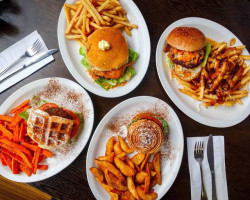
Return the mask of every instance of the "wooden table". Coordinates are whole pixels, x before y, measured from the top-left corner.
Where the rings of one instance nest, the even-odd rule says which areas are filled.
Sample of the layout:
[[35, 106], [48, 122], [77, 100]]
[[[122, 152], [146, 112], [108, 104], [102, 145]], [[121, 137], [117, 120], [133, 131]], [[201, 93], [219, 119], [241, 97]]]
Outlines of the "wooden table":
[[[250, 179], [249, 173], [250, 169], [250, 163], [249, 159], [250, 151], [250, 119], [249, 117], [239, 124], [233, 127], [220, 129], [206, 126], [194, 121], [177, 108], [167, 95], [163, 89], [158, 78], [155, 65], [155, 53], [158, 40], [160, 36], [166, 27], [175, 21], [182, 18], [194, 16], [206, 18], [217, 22], [231, 30], [241, 41], [249, 47], [250, 43], [249, 35], [250, 31], [250, 2], [246, 0], [206, 0], [200, 1], [190, 0], [186, 1], [178, 0], [134, 0], [141, 11], [147, 23], [150, 35], [152, 50], [149, 68], [145, 77], [140, 85], [131, 93], [123, 97], [110, 99], [97, 96], [89, 92], [93, 102], [95, 110], [95, 120], [93, 131], [94, 131], [99, 122], [109, 110], [122, 101], [131, 97], [143, 95], [155, 96], [165, 101], [175, 110], [181, 121], [183, 128], [185, 138], [189, 136], [206, 136], [212, 133], [215, 135], [225, 135], [226, 167], [228, 190], [230, 199], [249, 199]], [[57, 35], [57, 21], [64, 1], [54, 0], [13, 0], [9, 10], [1, 14], [0, 23], [0, 52], [35, 30], [39, 32], [49, 48], [58, 48]], [[88, 185], [85, 168], [88, 144], [83, 151], [71, 165], [58, 174], [46, 180], [30, 184], [40, 189], [59, 199], [95, 199]], [[59, 52], [54, 56], [55, 61], [7, 90], [0, 95], [0, 103], [2, 104], [6, 98], [19, 88], [35, 80], [54, 76], [67, 78], [75, 81], [67, 69]], [[190, 199], [190, 181], [187, 158], [186, 139], [183, 161], [178, 175], [173, 185], [163, 199], [176, 200]]]

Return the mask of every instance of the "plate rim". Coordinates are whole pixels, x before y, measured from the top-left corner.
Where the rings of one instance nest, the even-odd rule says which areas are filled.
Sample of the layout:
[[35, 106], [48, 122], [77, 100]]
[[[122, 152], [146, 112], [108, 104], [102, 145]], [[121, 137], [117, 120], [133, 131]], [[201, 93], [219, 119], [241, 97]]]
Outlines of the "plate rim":
[[43, 81], [47, 81], [54, 78], [59, 80], [60, 81], [65, 81], [65, 80], [74, 84], [83, 91], [84, 91], [84, 95], [87, 95], [87, 97], [90, 101], [89, 102], [91, 106], [89, 109], [94, 113], [90, 117], [90, 130], [87, 136], [87, 138], [85, 142], [80, 145], [81, 147], [77, 153], [76, 151], [75, 158], [73, 159], [69, 162], [61, 169], [50, 175], [46, 176], [41, 175], [39, 178], [36, 178], [32, 179], [32, 175], [30, 178], [33, 180], [25, 181], [20, 180], [20, 175], [18, 179], [18, 174], [12, 178], [12, 174], [8, 175], [10, 172], [8, 174], [2, 173], [1, 168], [0, 170], [0, 174], [4, 177], [12, 181], [23, 183], [30, 183], [45, 180], [54, 176], [62, 171], [74, 162], [77, 158], [82, 152], [86, 146], [91, 136], [92, 130], [93, 130], [94, 120], [94, 116], [95, 114], [92, 100], [86, 90], [77, 83], [71, 80], [66, 78], [56, 77], [46, 77], [48, 78], [43, 78], [30, 82], [18, 89], [13, 93], [1, 104], [0, 108], [0, 112], [7, 103], [8, 99], [12, 99], [21, 95], [25, 92], [31, 90], [35, 89], [35, 86], [32, 85], [35, 84], [39, 83]]
[[[126, 90], [123, 90], [119, 88], [120, 90], [118, 95], [116, 92], [111, 93], [109, 92], [104, 90], [100, 92], [102, 90], [95, 90], [92, 85], [88, 84], [89, 83], [84, 83], [85, 81], [80, 74], [78, 74], [71, 60], [66, 51], [66, 46], [64, 43], [64, 29], [62, 32], [60, 25], [65, 22], [64, 10], [62, 6], [62, 9], [61, 9], [57, 25], [57, 35], [58, 43], [62, 58], [66, 66], [70, 73], [79, 84], [87, 90], [92, 93], [99, 96], [107, 98], [113, 98], [120, 97], [126, 95], [130, 93], [138, 87], [142, 82], [147, 72], [150, 63], [151, 53], [151, 42], [148, 28], [145, 20], [141, 12], [137, 6], [133, 1], [134, 0], [126, 0], [126, 4], [127, 4], [131, 7], [133, 7], [133, 10], [136, 10], [138, 18], [142, 22], [144, 22], [139, 25], [143, 27], [144, 27], [145, 32], [144, 33], [145, 38], [146, 36], [146, 40], [144, 41], [146, 49], [141, 52], [145, 52], [145, 58], [144, 58], [146, 65], [143, 66], [147, 66], [143, 72], [141, 77], [136, 84], [134, 84]], [[139, 58], [140, 60], [140, 56], [139, 54]], [[120, 87], [123, 88], [125, 87]]]
[[[172, 113], [176, 120], [177, 126], [177, 128], [180, 134], [181, 138], [181, 150], [179, 158], [177, 161], [177, 165], [176, 172], [173, 176], [172, 180], [169, 185], [169, 186], [160, 197], [158, 193], [158, 195], [157, 199], [159, 199], [163, 197], [169, 190], [172, 186], [177, 177], [178, 173], [179, 173], [183, 158], [184, 150], [184, 135], [182, 126], [179, 118], [177, 114], [171, 106], [167, 103], [161, 99], [156, 97], [143, 95], [145, 96], [137, 96], [129, 98], [121, 102], [115, 106], [110, 110], [105, 115], [98, 124], [96, 128], [90, 141], [90, 142], [87, 153], [86, 162], [86, 172], [88, 184], [90, 188], [92, 193], [95, 197], [97, 199], [98, 199], [95, 192], [91, 186], [90, 185], [90, 176], [91, 174], [88, 169], [91, 167], [89, 163], [91, 163], [89, 161], [91, 160], [89, 151], [91, 151], [90, 146], [91, 148], [93, 141], [94, 143], [94, 137], [97, 137], [97, 130], [99, 130], [102, 126], [103, 122], [104, 124], [106, 120], [106, 117], [110, 115], [116, 110], [124, 104], [125, 104], [130, 101], [133, 102], [133, 100], [138, 99], [143, 99], [145, 98], [155, 100], [159, 100], [165, 103], [171, 111], [172, 112], [171, 116], [172, 118]], [[101, 136], [101, 130], [99, 134], [99, 135], [97, 139]]]
[[[246, 108], [244, 113], [237, 118], [232, 119], [234, 120], [226, 121], [218, 120], [214, 119], [210, 119], [200, 114], [195, 113], [192, 109], [185, 105], [183, 102], [172, 89], [173, 88], [164, 84], [163, 84], [166, 78], [166, 76], [165, 72], [162, 76], [161, 72], [164, 72], [162, 61], [162, 55], [161, 42], [166, 39], [166, 34], [169, 27], [179, 23], [183, 21], [185, 22], [188, 20], [193, 21], [191, 20], [196, 20], [203, 21], [206, 23], [211, 23], [229, 32], [242, 44], [242, 43], [237, 36], [228, 29], [222, 25], [218, 23], [208, 19], [199, 17], [187, 17], [178, 20], [172, 23], [165, 28], [158, 41], [156, 51], [155, 57], [157, 73], [160, 80], [162, 86], [164, 90], [175, 105], [186, 115], [195, 121], [201, 124], [212, 127], [221, 128], [225, 128], [233, 126], [245, 120], [250, 114], [250, 103]], [[247, 54], [249, 54], [248, 50], [246, 48]], [[249, 112], [246, 111], [249, 110]]]

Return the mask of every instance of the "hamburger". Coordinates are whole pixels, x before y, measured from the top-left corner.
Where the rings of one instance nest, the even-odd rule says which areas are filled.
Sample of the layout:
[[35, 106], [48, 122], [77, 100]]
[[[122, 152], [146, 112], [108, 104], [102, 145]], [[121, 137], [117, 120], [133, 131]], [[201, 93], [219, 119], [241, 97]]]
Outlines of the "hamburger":
[[133, 117], [132, 121], [131, 122], [128, 127], [128, 134], [127, 138], [130, 145], [135, 151], [142, 153], [153, 153], [157, 151], [160, 147], [164, 139], [164, 134], [165, 136], [168, 132], [168, 125], [166, 121], [161, 117], [155, 114], [151, 113], [140, 113]]
[[137, 53], [129, 49], [127, 42], [125, 38], [119, 30], [114, 28], [102, 28], [104, 29], [99, 29], [89, 36], [86, 47], [86, 53], [81, 47], [80, 54], [84, 56], [82, 63], [87, 69], [92, 78], [96, 81], [95, 82], [105, 89], [108, 90], [119, 85], [124, 85], [135, 73], [134, 69], [131, 66], [137, 57]]
[[191, 81], [199, 76], [203, 67], [205, 67], [207, 60], [209, 54], [211, 50], [211, 44], [207, 43], [205, 35], [197, 28], [189, 27], [176, 27], [171, 31], [166, 40], [166, 44], [164, 50], [165, 53], [167, 53], [167, 58], [168, 66], [173, 69], [173, 72], [180, 77], [183, 81]]

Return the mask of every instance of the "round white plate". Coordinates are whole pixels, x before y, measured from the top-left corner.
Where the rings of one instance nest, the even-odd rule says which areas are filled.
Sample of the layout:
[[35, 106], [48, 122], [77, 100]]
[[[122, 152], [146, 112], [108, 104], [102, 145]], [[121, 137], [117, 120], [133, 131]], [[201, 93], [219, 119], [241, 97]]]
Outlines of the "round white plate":
[[[93, 105], [91, 100], [87, 92], [80, 86], [76, 83], [70, 80], [62, 78], [54, 78], [59, 81], [60, 85], [65, 86], [70, 90], [75, 90], [78, 94], [82, 94], [82, 100], [84, 104], [84, 108], [85, 112], [83, 113], [84, 121], [83, 127], [80, 126], [79, 130], [76, 136], [77, 140], [71, 144], [70, 149], [65, 155], [56, 154], [51, 158], [46, 158], [45, 161], [48, 165], [48, 169], [44, 171], [38, 169], [36, 174], [32, 174], [30, 178], [24, 173], [17, 174], [13, 174], [7, 166], [2, 166], [0, 163], [0, 174], [6, 178], [14, 181], [21, 182], [34, 182], [43, 180], [48, 178], [58, 173], [69, 165], [74, 161], [84, 148], [90, 136], [92, 130], [94, 119], [94, 114]], [[22, 102], [28, 99], [31, 99], [34, 93], [35, 93], [45, 86], [46, 86], [50, 79], [51, 78], [45, 78], [30, 83], [24, 86], [15, 92], [9, 97], [6, 100], [0, 107], [0, 114], [6, 114], [10, 112], [10, 110], [18, 105]]]
[[[176, 105], [181, 110], [187, 115], [194, 120], [202, 124], [207, 125], [213, 127], [229, 127], [239, 123], [245, 119], [250, 113], [250, 106], [249, 95], [242, 99], [243, 105], [236, 104], [232, 107], [228, 107], [220, 106], [216, 109], [212, 107], [206, 108], [201, 105], [199, 111], [199, 106], [200, 102], [194, 100], [190, 97], [181, 93], [178, 89], [178, 85], [176, 80], [171, 80], [169, 70], [166, 66], [166, 55], [163, 51], [164, 46], [166, 38], [173, 28], [180, 26], [188, 26], [195, 27], [199, 29], [208, 37], [220, 42], [224, 41], [228, 43], [233, 38], [237, 39], [235, 46], [242, 45], [241, 41], [231, 32], [227, 29], [221, 25], [215, 22], [206, 19], [194, 17], [189, 17], [177, 21], [168, 26], [165, 30], [161, 36], [157, 46], [156, 55], [156, 63], [158, 75], [160, 79], [162, 85], [167, 94]], [[245, 48], [242, 54], [247, 55], [249, 54]], [[248, 61], [245, 63], [250, 64], [250, 62]]]
[[108, 128], [113, 122], [115, 126], [124, 126], [128, 125], [134, 115], [141, 112], [147, 112], [162, 113], [168, 117], [164, 117], [168, 123], [169, 127], [169, 132], [167, 146], [167, 152], [162, 150], [163, 155], [167, 155], [167, 157], [163, 156], [161, 164], [162, 174], [162, 186], [156, 185], [154, 188], [158, 195], [157, 199], [161, 199], [164, 195], [169, 189], [173, 183], [178, 173], [182, 159], [183, 153], [184, 144], [183, 133], [181, 125], [177, 115], [171, 107], [163, 101], [154, 97], [146, 96], [139, 96], [124, 101], [109, 111], [101, 121], [97, 127], [91, 140], [88, 150], [86, 163], [86, 167], [88, 182], [93, 194], [98, 200], [105, 199], [110, 199], [109, 195], [96, 180], [93, 174], [88, 170], [92, 167], [95, 166], [94, 159], [105, 154], [106, 144], [111, 135], [116, 135], [114, 130]]
[[[149, 34], [147, 26], [143, 17], [139, 9], [132, 0], [120, 0], [122, 6], [127, 12], [127, 16], [130, 22], [139, 26], [138, 29], [133, 29], [131, 38], [124, 32], [123, 33], [128, 43], [129, 48], [137, 52], [139, 56], [134, 65], [133, 65], [137, 74], [133, 78], [127, 82], [125, 86], [121, 87], [117, 87], [108, 91], [105, 90], [98, 85], [93, 80], [85, 70], [84, 66], [81, 63], [82, 56], [78, 54], [80, 46], [76, 41], [66, 39], [64, 34], [66, 27], [66, 21], [64, 11], [62, 8], [59, 18], [57, 31], [58, 37], [58, 41], [61, 54], [65, 64], [72, 75], [82, 86], [91, 92], [97, 95], [110, 98], [119, 97], [127, 94], [133, 90], [139, 85], [143, 78], [147, 70], [149, 64], [151, 47]], [[73, 4], [74, 0], [67, 0], [66, 3]]]

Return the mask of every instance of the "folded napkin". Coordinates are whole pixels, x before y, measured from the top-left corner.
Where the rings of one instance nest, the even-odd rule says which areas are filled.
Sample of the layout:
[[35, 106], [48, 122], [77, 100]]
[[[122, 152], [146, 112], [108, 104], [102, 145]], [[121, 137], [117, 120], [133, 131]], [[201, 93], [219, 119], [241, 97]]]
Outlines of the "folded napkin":
[[[0, 71], [11, 64], [21, 56], [26, 50], [28, 48], [29, 48], [38, 38], [42, 44], [42, 46], [39, 51], [38, 53], [44, 52], [44, 51], [48, 50], [43, 40], [36, 30], [34, 32], [30, 34], [13, 45], [6, 49], [2, 52], [0, 54]], [[52, 55], [22, 70], [0, 82], [0, 93], [30, 75], [50, 62], [54, 60], [53, 56]], [[5, 73], [8, 73], [17, 68], [21, 66], [31, 58], [25, 58], [20, 62]]]
[[[207, 155], [207, 147], [208, 137], [188, 137], [187, 140], [188, 156], [189, 170], [190, 174], [191, 190], [191, 200], [201, 200], [201, 178], [199, 164], [194, 157], [194, 147], [196, 141], [204, 141], [204, 158], [202, 164], [203, 173], [203, 177], [204, 183], [208, 198], [208, 200], [212, 200], [212, 185], [211, 174], [208, 162]], [[217, 200], [228, 200], [227, 180], [226, 179], [225, 165], [224, 136], [213, 136], [214, 155], [215, 177], [217, 196]]]

